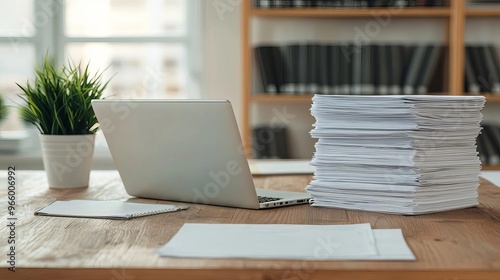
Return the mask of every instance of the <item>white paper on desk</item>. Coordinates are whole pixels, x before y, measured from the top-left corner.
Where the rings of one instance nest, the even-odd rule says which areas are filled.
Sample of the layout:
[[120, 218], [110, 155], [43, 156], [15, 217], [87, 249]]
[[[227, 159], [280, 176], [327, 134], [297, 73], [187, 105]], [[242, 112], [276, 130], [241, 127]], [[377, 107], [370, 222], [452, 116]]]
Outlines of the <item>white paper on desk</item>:
[[314, 174], [315, 168], [310, 165], [310, 159], [306, 160], [249, 160], [249, 164], [252, 175], [282, 175], [305, 174]]
[[239, 258], [262, 259], [289, 259], [314, 260], [366, 259], [370, 257], [376, 257], [378, 254], [373, 233], [369, 224], [339, 225], [289, 225], [279, 224], [265, 225], [259, 224], [255, 225], [249, 224], [184, 224], [177, 234], [163, 247], [158, 250], [159, 255], [165, 257], [210, 258]]
[[485, 179], [498, 187], [500, 187], [500, 171], [481, 171], [481, 177], [483, 177]]
[[373, 232], [375, 239], [376, 243], [376, 247], [379, 254], [376, 256], [368, 256], [365, 260], [417, 260], [408, 246], [403, 236], [401, 229], [374, 229]]

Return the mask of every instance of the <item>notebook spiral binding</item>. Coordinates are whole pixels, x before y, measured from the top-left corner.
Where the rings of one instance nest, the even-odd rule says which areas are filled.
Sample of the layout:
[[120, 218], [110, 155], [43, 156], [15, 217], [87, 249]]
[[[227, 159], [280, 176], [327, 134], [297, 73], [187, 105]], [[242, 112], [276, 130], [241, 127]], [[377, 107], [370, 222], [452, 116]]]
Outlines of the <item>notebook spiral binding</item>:
[[179, 207], [177, 208], [171, 208], [163, 210], [153, 211], [148, 212], [136, 213], [130, 215], [130, 218], [133, 218], [147, 216], [159, 214], [173, 212], [179, 211], [185, 209], [180, 207]]

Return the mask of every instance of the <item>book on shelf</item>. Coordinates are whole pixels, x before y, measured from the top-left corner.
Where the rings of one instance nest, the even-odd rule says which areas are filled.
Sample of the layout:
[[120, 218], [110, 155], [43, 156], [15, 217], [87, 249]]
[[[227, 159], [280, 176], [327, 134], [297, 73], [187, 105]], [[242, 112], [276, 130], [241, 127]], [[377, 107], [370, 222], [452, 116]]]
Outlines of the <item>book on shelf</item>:
[[321, 46], [316, 44], [306, 44], [306, 51], [307, 52], [306, 59], [306, 66], [307, 64], [306, 73], [306, 82], [305, 93], [315, 92], [319, 92], [319, 70], [320, 64], [319, 59]]
[[290, 95], [319, 94], [385, 95], [412, 94], [427, 94], [431, 92], [442, 92], [444, 70], [439, 68], [443, 64], [445, 52], [443, 46], [435, 44], [412, 46], [377, 44], [325, 43], [297, 43], [281, 46], [255, 46], [255, 60], [261, 83], [254, 87], [254, 92], [260, 92], [271, 95], [277, 94]]
[[338, 71], [340, 72], [334, 73], [329, 74], [332, 75], [339, 75], [340, 79], [338, 94], [349, 94], [352, 82], [352, 74], [351, 70], [353, 66], [352, 65], [352, 61], [353, 46], [346, 43], [339, 46], [339, 59], [337, 63], [339, 64]]
[[289, 45], [284, 47], [285, 59], [287, 67], [284, 71], [285, 71], [285, 79], [284, 84], [282, 87], [283, 93], [288, 94], [293, 94], [298, 91], [299, 72], [300, 66], [299, 67], [300, 45]]
[[401, 94], [402, 74], [404, 67], [404, 46], [400, 45], [393, 45], [385, 47], [386, 51], [387, 59], [386, 61], [387, 65], [389, 89], [389, 94], [397, 95]]
[[362, 67], [362, 46], [360, 45], [356, 44], [352, 46], [352, 80], [350, 93], [354, 95], [357, 95], [361, 94], [361, 73], [363, 68]]
[[416, 85], [417, 94], [429, 94], [429, 87], [433, 72], [432, 69], [435, 69], [441, 55], [443, 48], [440, 46], [429, 46], [428, 49], [425, 61], [423, 63], [419, 73], [419, 78]]
[[485, 134], [479, 134], [476, 140], [476, 145], [479, 158], [482, 164], [483, 165], [489, 164], [488, 163], [488, 159], [487, 154], [485, 150], [483, 136]]
[[391, 59], [388, 55], [387, 49], [388, 50], [387, 46], [380, 45], [382, 46], [375, 46], [374, 50], [375, 64], [379, 65], [379, 71], [375, 71], [375, 82], [377, 86], [376, 89], [377, 94], [384, 95], [389, 94], [389, 80], [392, 75], [392, 70], [391, 66], [392, 62]]
[[477, 142], [477, 147], [479, 155], [483, 165], [496, 165], [500, 164], [500, 125], [494, 124], [483, 123], [481, 133], [478, 137]]
[[260, 8], [273, 8], [277, 9], [282, 8], [338, 8], [342, 7], [347, 8], [370, 8], [393, 7], [419, 7], [442, 6], [445, 4], [443, 0], [255, 0], [255, 7]]
[[481, 91], [479, 86], [477, 83], [473, 69], [471, 60], [472, 60], [470, 52], [466, 50], [465, 55], [465, 70], [464, 68], [465, 76], [465, 80], [464, 78], [466, 92], [467, 91], [471, 94], [479, 94]]
[[292, 71], [297, 71], [298, 73], [298, 77], [296, 87], [297, 90], [296, 93], [301, 94], [306, 94], [307, 92], [307, 66], [308, 68], [307, 61], [307, 46], [305, 45], [299, 45], [299, 46], [298, 69], [292, 69]]
[[274, 59], [271, 59], [270, 49], [274, 47], [265, 46], [255, 47], [255, 55], [256, 65], [258, 66], [258, 70], [261, 79], [263, 92], [271, 94], [277, 93], [276, 77], [274, 76], [273, 63]]
[[487, 70], [483, 65], [481, 55], [481, 49], [475, 46], [467, 46], [465, 51], [470, 53], [472, 59], [473, 71], [475, 74], [476, 81], [478, 84], [480, 88], [481, 92], [489, 92], [488, 88], [487, 77], [488, 75]]
[[489, 75], [488, 76], [488, 82], [490, 83], [491, 93], [500, 93], [500, 67], [498, 58], [496, 52], [495, 48], [492, 44], [488, 46], [484, 45], [481, 48], [484, 54], [485, 62], [487, 66]]
[[488, 44], [484, 44], [480, 45], [467, 45], [465, 51], [465, 58], [464, 81], [466, 91], [470, 94], [489, 93], [500, 94], [500, 60], [499, 62], [497, 51], [494, 45]]
[[427, 47], [424, 45], [420, 45], [415, 47], [416, 48], [412, 56], [409, 65], [408, 72], [405, 78], [403, 86], [403, 93], [406, 95], [410, 95], [415, 94], [415, 85], [417, 82], [419, 71], [424, 59]]
[[254, 158], [261, 159], [285, 159], [289, 158], [287, 141], [286, 130], [286, 126], [275, 125], [273, 126], [258, 126], [253, 129], [253, 154]]
[[373, 69], [375, 68], [374, 61], [374, 56], [372, 52], [374, 45], [363, 45], [361, 49], [362, 70], [361, 75], [361, 94], [366, 95], [371, 95], [375, 94], [374, 89], [375, 88], [374, 84], [374, 80]]

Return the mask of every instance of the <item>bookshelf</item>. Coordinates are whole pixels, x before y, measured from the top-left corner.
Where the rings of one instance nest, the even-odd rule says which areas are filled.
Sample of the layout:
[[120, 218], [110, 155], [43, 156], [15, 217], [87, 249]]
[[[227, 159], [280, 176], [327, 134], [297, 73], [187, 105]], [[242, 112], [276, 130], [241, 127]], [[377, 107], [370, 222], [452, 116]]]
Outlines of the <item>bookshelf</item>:
[[[444, 90], [449, 94], [464, 95], [465, 34], [465, 25], [467, 18], [500, 17], [500, 9], [468, 8], [465, 0], [454, 0], [446, 1], [446, 7], [428, 7], [422, 8], [418, 7], [400, 8], [255, 8], [252, 0], [243, 0], [241, 10], [242, 76], [242, 98], [243, 106], [242, 127], [243, 141], [248, 155], [250, 155], [252, 134], [251, 126], [252, 114], [252, 105], [262, 103], [296, 103], [311, 104], [311, 95], [269, 95], [252, 91], [253, 79], [253, 65], [252, 20], [257, 18], [279, 18], [322, 19], [329, 18], [333, 19], [370, 18], [374, 16], [384, 16], [402, 19], [411, 18], [424, 20], [433, 18], [442, 19], [445, 25], [446, 64], [445, 69]], [[500, 95], [484, 94], [488, 102], [500, 102]], [[485, 166], [484, 169], [500, 169], [500, 166]], [[434, 92], [431, 94], [443, 94]]]
[[430, 8], [388, 9], [359, 9], [361, 8], [353, 9], [336, 9], [332, 8], [328, 9], [322, 8], [310, 8], [292, 9], [288, 8], [276, 9], [265, 9], [251, 8], [250, 15], [252, 17], [310, 17], [335, 17], [339, 18], [343, 17], [347, 18], [360, 17], [371, 17], [374, 15], [389, 15], [393, 17], [450, 17], [450, 9], [446, 7], [444, 8], [436, 8], [432, 7]]
[[472, 8], [468, 8], [467, 10], [466, 8], [466, 16], [469, 17], [500, 17], [500, 8], [496, 9], [473, 8]]

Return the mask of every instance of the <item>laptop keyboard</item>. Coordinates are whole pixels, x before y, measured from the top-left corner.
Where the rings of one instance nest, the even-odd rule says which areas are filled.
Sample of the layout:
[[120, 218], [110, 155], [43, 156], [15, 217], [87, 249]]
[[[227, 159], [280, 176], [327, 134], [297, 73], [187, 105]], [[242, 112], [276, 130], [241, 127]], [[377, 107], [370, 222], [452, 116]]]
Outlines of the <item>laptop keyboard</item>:
[[283, 199], [281, 198], [271, 197], [259, 196], [258, 197], [259, 204], [260, 203], [270, 202], [275, 201]]

